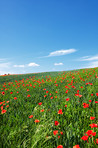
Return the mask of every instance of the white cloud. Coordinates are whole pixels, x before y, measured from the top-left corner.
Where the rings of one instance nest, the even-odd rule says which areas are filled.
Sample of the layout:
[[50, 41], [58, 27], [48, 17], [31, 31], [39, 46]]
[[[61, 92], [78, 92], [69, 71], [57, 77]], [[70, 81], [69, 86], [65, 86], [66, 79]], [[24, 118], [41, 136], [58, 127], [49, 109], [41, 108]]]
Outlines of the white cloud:
[[23, 64], [18, 64], [20, 65], [14, 64], [14, 65], [10, 62], [0, 62], [0, 75], [6, 74], [10, 73], [8, 74], [16, 74], [14, 73], [18, 74], [20, 73], [33, 72], [28, 68], [30, 67], [34, 67], [39, 66], [41, 65], [31, 62], [33, 63]]
[[47, 57], [55, 56], [59, 56], [69, 54], [77, 51], [75, 50], [77, 49], [67, 49], [69, 50], [61, 49], [63, 50], [58, 50], [50, 53]]
[[22, 68], [26, 66], [24, 65], [13, 65], [13, 67], [21, 67]]
[[98, 55], [94, 55], [96, 56], [87, 56], [80, 58], [80, 61], [89, 61], [98, 60]]
[[84, 59], [89, 57], [91, 56], [82, 56], [84, 57], [80, 57]]
[[30, 64], [20, 65], [13, 65], [13, 67], [24, 68], [25, 67], [29, 67], [34, 66], [32, 67], [39, 66], [39, 64], [33, 63], [28, 63]]
[[37, 66], [41, 66], [39, 64], [33, 63], [29, 63], [28, 65], [29, 67], [33, 66], [33, 67]]
[[64, 64], [62, 63], [54, 63], [55, 66], [62, 65]]

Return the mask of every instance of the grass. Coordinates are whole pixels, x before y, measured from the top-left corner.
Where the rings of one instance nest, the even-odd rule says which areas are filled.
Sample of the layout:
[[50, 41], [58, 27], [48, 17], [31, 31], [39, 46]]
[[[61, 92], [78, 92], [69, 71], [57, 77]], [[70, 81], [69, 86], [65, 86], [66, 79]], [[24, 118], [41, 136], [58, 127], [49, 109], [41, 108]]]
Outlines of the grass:
[[[12, 75], [0, 76], [0, 106], [1, 110], [0, 117], [0, 147], [7, 148], [61, 148], [60, 145], [64, 148], [72, 148], [76, 145], [79, 145], [80, 148], [97, 148], [98, 140], [97, 142], [98, 136], [98, 125], [97, 127], [98, 119], [98, 68], [92, 68], [90, 69], [81, 69], [77, 71], [76, 70], [72, 71], [60, 72], [51, 72], [31, 74], [19, 75]], [[84, 138], [88, 137], [87, 140], [83, 139], [84, 133], [86, 133]], [[58, 121], [59, 125], [55, 125], [55, 121]], [[92, 130], [89, 135], [88, 130]], [[32, 118], [29, 117], [33, 114]], [[95, 117], [94, 119], [91, 117]]]

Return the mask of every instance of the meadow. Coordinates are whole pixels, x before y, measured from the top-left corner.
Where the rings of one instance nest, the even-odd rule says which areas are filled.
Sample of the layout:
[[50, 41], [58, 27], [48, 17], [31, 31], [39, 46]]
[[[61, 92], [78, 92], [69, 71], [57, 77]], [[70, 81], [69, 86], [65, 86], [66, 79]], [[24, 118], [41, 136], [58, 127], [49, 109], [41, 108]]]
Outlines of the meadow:
[[20, 75], [8, 75], [0, 76], [0, 148], [97, 148], [98, 144], [98, 68], [92, 68], [88, 69], [84, 69], [69, 71], [52, 72], [36, 73]]

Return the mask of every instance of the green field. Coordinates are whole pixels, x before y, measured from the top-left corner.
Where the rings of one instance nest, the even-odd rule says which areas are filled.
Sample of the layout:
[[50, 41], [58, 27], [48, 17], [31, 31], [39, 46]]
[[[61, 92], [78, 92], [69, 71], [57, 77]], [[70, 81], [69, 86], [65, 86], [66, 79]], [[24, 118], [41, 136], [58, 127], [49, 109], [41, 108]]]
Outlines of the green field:
[[49, 72], [40, 73], [32, 74], [16, 75], [12, 75], [0, 76], [0, 148], [97, 148], [98, 144], [98, 68], [92, 68], [90, 69], [83, 69], [71, 71]]

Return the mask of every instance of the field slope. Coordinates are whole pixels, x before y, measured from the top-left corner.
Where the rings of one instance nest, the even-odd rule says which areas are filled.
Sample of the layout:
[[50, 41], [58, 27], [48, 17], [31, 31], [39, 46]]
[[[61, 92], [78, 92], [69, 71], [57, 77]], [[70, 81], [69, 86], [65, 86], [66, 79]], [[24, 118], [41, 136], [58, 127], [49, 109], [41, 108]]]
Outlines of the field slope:
[[98, 144], [98, 68], [93, 68], [89, 69], [82, 69], [74, 71], [52, 72], [39, 73], [35, 74], [17, 75], [0, 76], [0, 148], [97, 148]]

